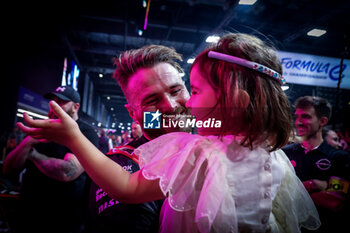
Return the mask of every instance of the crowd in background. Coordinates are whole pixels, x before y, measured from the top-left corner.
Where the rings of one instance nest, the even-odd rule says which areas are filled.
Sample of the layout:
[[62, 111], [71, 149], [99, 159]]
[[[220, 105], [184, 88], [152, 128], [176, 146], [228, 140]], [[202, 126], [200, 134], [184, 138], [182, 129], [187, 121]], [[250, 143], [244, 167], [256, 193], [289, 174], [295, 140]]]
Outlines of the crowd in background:
[[[247, 118], [239, 111], [234, 112], [235, 118], [231, 115], [227, 114], [229, 121], [225, 121], [224, 129], [230, 130], [227, 139], [231, 146], [225, 145], [225, 139], [217, 137], [211, 146], [213, 147], [208, 146], [208, 141], [205, 136], [212, 135], [206, 131], [200, 127], [198, 129], [202, 130], [197, 135], [185, 134], [181, 133], [177, 134], [169, 134], [164, 137], [159, 137], [158, 132], [149, 132], [141, 129], [141, 127], [134, 122], [140, 122], [143, 116], [142, 111], [134, 109], [143, 105], [138, 103], [159, 103], [157, 102], [149, 102], [141, 101], [135, 90], [122, 85], [122, 89], [134, 98], [126, 98], [132, 100], [127, 107], [131, 117], [135, 120], [131, 127], [131, 133], [127, 130], [120, 135], [113, 134], [102, 129], [92, 129], [90, 125], [80, 121], [77, 114], [80, 106], [80, 96], [78, 99], [74, 98], [77, 93], [68, 93], [70, 88], [65, 86], [57, 88], [50, 99], [55, 101], [50, 103], [50, 110], [48, 115], [52, 123], [44, 125], [42, 121], [38, 121], [31, 119], [24, 113], [25, 122], [29, 125], [36, 126], [42, 129], [34, 129], [24, 126], [21, 122], [17, 125], [30, 136], [25, 137], [16, 128], [3, 145], [2, 155], [4, 162], [3, 170], [4, 174], [9, 174], [11, 170], [22, 171], [25, 165], [27, 170], [25, 173], [26, 177], [23, 181], [27, 180], [26, 191], [32, 195], [24, 199], [30, 208], [23, 208], [27, 214], [34, 209], [38, 209], [38, 203], [42, 203], [42, 210], [40, 213], [42, 218], [47, 217], [47, 213], [53, 210], [55, 218], [48, 218], [44, 221], [46, 228], [42, 226], [42, 229], [50, 229], [54, 225], [50, 223], [66, 216], [56, 215], [62, 213], [75, 213], [71, 211], [65, 212], [63, 205], [60, 205], [57, 200], [60, 200], [69, 207], [80, 208], [79, 213], [81, 218], [85, 217], [81, 212], [87, 208], [99, 214], [96, 218], [91, 214], [91, 219], [100, 219], [97, 221], [91, 221], [97, 224], [95, 229], [100, 229], [105, 226], [106, 217], [112, 221], [106, 221], [114, 226], [116, 218], [122, 223], [129, 222], [128, 227], [139, 225], [131, 223], [135, 215], [133, 211], [134, 205], [127, 205], [128, 203], [137, 204], [141, 202], [145, 204], [160, 200], [166, 197], [167, 192], [159, 189], [164, 187], [159, 185], [154, 177], [162, 177], [161, 182], [173, 179], [171, 171], [182, 171], [186, 173], [180, 174], [178, 180], [174, 184], [187, 184], [182, 182], [185, 179], [190, 178], [189, 184], [207, 184], [205, 180], [197, 180], [197, 178], [201, 179], [206, 178], [208, 174], [220, 174], [213, 180], [227, 182], [220, 185], [220, 182], [209, 182], [212, 177], [208, 175], [208, 182], [215, 185], [209, 187], [212, 192], [207, 192], [208, 188], [201, 188], [203, 195], [211, 194], [225, 193], [225, 206], [220, 204], [222, 208], [218, 213], [218, 222], [213, 223], [213, 228], [203, 223], [200, 227], [211, 229], [218, 227], [218, 229], [229, 229], [237, 228], [234, 223], [228, 221], [224, 214], [229, 214], [231, 219], [236, 219], [236, 206], [238, 211], [239, 227], [244, 227], [246, 223], [242, 217], [247, 209], [246, 205], [253, 203], [257, 208], [255, 213], [253, 213], [254, 223], [251, 227], [255, 224], [255, 216], [258, 215], [259, 220], [257, 223], [261, 229], [268, 227], [274, 227], [275, 230], [281, 228], [288, 229], [292, 232], [298, 232], [291, 229], [295, 226], [299, 233], [300, 222], [308, 229], [315, 229], [319, 227], [319, 221], [316, 210], [311, 201], [310, 195], [320, 214], [321, 221], [326, 228], [321, 227], [319, 232], [331, 232], [328, 230], [341, 229], [337, 224], [346, 222], [343, 218], [348, 211], [347, 201], [349, 180], [349, 136], [347, 131], [341, 127], [332, 125], [329, 121], [331, 119], [332, 107], [327, 100], [319, 97], [310, 96], [300, 97], [294, 105], [296, 109], [294, 113], [290, 112], [289, 101], [285, 95], [279, 106], [286, 106], [277, 109], [274, 104], [267, 103], [263, 106], [270, 110], [258, 111], [263, 108], [257, 109], [250, 104], [255, 103], [249, 96], [254, 96], [251, 90], [239, 89], [238, 94], [240, 98], [229, 104], [228, 106], [235, 106], [235, 109], [247, 109], [244, 113], [249, 112], [249, 116], [253, 117], [244, 124]], [[179, 112], [186, 107], [192, 110], [197, 110], [197, 115], [201, 116], [198, 111], [198, 106], [206, 106], [212, 108], [215, 101], [218, 101], [213, 108], [216, 108], [219, 101], [211, 82], [207, 81], [203, 83], [204, 78], [201, 72], [210, 66], [204, 66], [205, 61], [216, 63], [216, 60], [210, 60], [210, 58], [226, 61], [221, 58], [226, 54], [211, 51], [206, 55], [201, 55], [203, 60], [198, 59], [191, 75], [191, 81], [192, 97], [189, 96], [184, 84], [179, 85], [179, 78], [178, 71], [169, 64], [162, 63], [151, 68], [147, 67], [139, 71], [154, 75], [152, 83], [154, 88], [167, 97], [160, 100], [166, 100], [164, 103], [159, 101], [160, 110], [163, 114], [166, 109], [171, 113]], [[183, 229], [198, 229], [192, 220], [194, 212], [179, 211], [185, 207], [198, 205], [189, 198], [189, 202], [179, 204], [184, 206], [171, 205], [173, 200], [170, 198], [170, 205], [166, 198], [162, 207], [160, 227], [160, 232], [169, 232], [169, 225], [174, 232], [181, 232], [174, 230], [179, 226]], [[197, 157], [203, 155], [197, 151], [204, 151], [209, 154], [207, 159], [210, 164], [198, 164], [195, 166], [191, 163], [191, 169], [195, 167], [195, 171], [202, 171], [202, 167], [209, 167], [204, 174], [199, 173], [193, 176], [186, 175], [190, 170], [182, 163], [183, 159], [176, 160], [168, 159], [173, 156], [190, 156], [184, 161], [193, 161], [192, 154], [197, 161], [203, 161]], [[160, 168], [160, 175], [154, 176], [144, 179], [140, 176], [138, 176], [140, 167], [138, 164], [139, 160], [138, 154], [133, 152], [136, 147], [139, 152], [146, 147], [150, 152], [150, 156], [154, 156], [151, 162], [146, 164], [147, 167], [143, 166], [143, 175], [146, 176], [151, 171], [153, 172]], [[69, 186], [66, 193], [70, 196], [74, 198], [74, 202], [67, 202], [65, 197], [55, 195], [64, 189], [59, 187], [67, 186], [76, 181], [76, 178], [84, 176], [84, 180], [78, 183], [80, 189], [83, 186], [89, 187], [88, 194], [85, 188], [81, 189], [81, 198], [74, 194], [78, 193]], [[284, 94], [280, 87], [281, 81], [269, 73], [262, 78], [254, 72], [254, 78], [248, 80], [255, 83], [258, 78], [269, 88], [276, 87], [277, 92]], [[259, 171], [258, 176], [265, 178], [274, 176], [271, 182], [278, 183], [279, 188], [274, 190], [270, 189], [275, 185], [260, 182], [260, 178], [255, 179], [253, 182], [242, 182], [242, 178], [255, 177], [256, 172], [255, 165], [260, 166], [264, 164]], [[67, 229], [74, 229], [75, 232], [80, 232], [84, 227], [84, 223], [88, 224], [92, 222], [81, 219], [81, 225], [78, 221], [66, 224]], [[140, 85], [140, 80], [147, 80], [145, 86], [149, 84], [150, 75], [141, 76], [138, 72], [131, 80]], [[28, 226], [32, 226], [36, 228], [41, 225], [36, 224], [30, 217], [36, 217], [28, 214], [22, 216]], [[179, 136], [177, 140], [182, 140], [185, 144], [178, 143], [181, 141], [172, 141], [174, 146], [169, 158], [166, 153], [170, 153], [168, 146], [174, 136]], [[262, 199], [250, 198], [246, 198], [245, 192], [255, 194], [261, 191], [263, 191]], [[119, 193], [121, 189], [123, 194], [138, 193], [137, 202], [132, 202], [133, 195], [125, 195], [120, 199]], [[289, 134], [293, 129], [292, 125], [295, 121], [295, 133], [289, 139], [289, 145], [282, 147], [287, 143]], [[186, 193], [191, 193], [192, 188], [187, 189], [185, 185], [180, 185], [186, 189], [177, 190], [180, 194]], [[244, 155], [250, 158], [249, 160], [241, 160], [237, 161], [229, 159]], [[215, 173], [221, 169], [219, 165], [224, 163], [228, 164], [224, 173]], [[216, 155], [220, 160], [221, 151], [226, 159], [219, 163], [215, 163]], [[145, 48], [151, 50], [159, 51], [164, 47], [151, 46]], [[41, 128], [49, 128], [55, 126], [58, 128], [52, 129], [46, 136], [40, 135], [48, 132]], [[197, 206], [199, 207], [210, 202], [204, 197], [197, 201], [205, 201]], [[234, 185], [240, 186], [240, 190], [238, 194], [232, 191]], [[310, 218], [304, 219], [298, 218], [305, 213], [310, 213]], [[243, 35], [232, 35], [227, 36], [227, 41]], [[172, 72], [173, 76], [165, 76], [164, 80], [158, 78], [164, 76], [164, 70], [168, 74]], [[236, 64], [237, 57], [230, 56], [230, 62]], [[191, 215], [191, 219], [182, 216], [181, 212], [185, 212]], [[217, 80], [224, 76], [215, 74], [213, 77], [208, 77]], [[135, 212], [139, 213], [147, 207], [139, 205], [139, 209]], [[107, 196], [111, 196], [108, 200], [103, 200], [102, 204], [97, 202]], [[213, 204], [206, 209], [211, 214], [211, 208], [219, 205]], [[200, 86], [205, 89], [205, 95], [198, 91]], [[253, 142], [259, 142], [263, 146], [259, 149]], [[259, 210], [268, 212], [268, 215], [260, 215]], [[39, 175], [46, 182], [37, 182]], [[242, 201], [236, 205], [233, 201], [233, 198]], [[55, 206], [46, 204], [55, 199]], [[148, 216], [149, 212], [158, 212], [148, 210], [146, 215], [140, 214], [141, 217]], [[220, 149], [216, 149], [216, 143], [224, 146]], [[230, 187], [226, 190], [217, 191], [221, 187]], [[52, 195], [46, 193], [51, 185]], [[25, 196], [25, 189], [21, 189], [21, 196]], [[42, 139], [53, 141], [49, 143], [43, 143]], [[89, 201], [89, 207], [86, 207], [86, 203], [85, 196]], [[134, 172], [138, 178], [130, 178]], [[213, 134], [223, 136], [224, 130], [222, 130], [222, 135], [217, 132]], [[278, 124], [271, 128], [270, 122]], [[283, 149], [284, 153], [279, 149], [275, 154], [274, 150], [279, 148]], [[63, 177], [56, 174], [62, 170]], [[283, 180], [277, 181], [282, 177], [278, 174], [284, 174]], [[57, 157], [46, 155], [48, 152], [55, 155]], [[167, 132], [162, 132], [159, 134], [174, 133], [171, 131]], [[56, 148], [64, 149], [61, 154]], [[173, 98], [169, 103], [167, 101], [169, 96]], [[175, 189], [169, 186], [169, 191], [174, 191]], [[126, 213], [132, 213], [131, 217], [127, 217]], [[283, 217], [291, 213], [287, 220]], [[68, 220], [73, 220], [75, 217], [67, 217]], [[183, 224], [178, 223], [180, 219], [184, 220]], [[294, 115], [295, 118], [292, 123], [291, 115]], [[148, 158], [145, 154], [140, 160]], [[243, 183], [249, 185], [242, 189]], [[155, 141], [144, 144], [150, 139]], [[31, 178], [31, 185], [28, 185], [29, 178]], [[268, 208], [260, 203], [267, 203]], [[131, 186], [132, 191], [125, 190]], [[111, 208], [109, 207], [117, 207], [118, 211]], [[230, 226], [223, 226], [224, 223], [230, 224]], [[91, 140], [87, 135], [94, 136]], [[169, 177], [163, 176], [164, 171]], [[245, 70], [249, 75], [251, 70]], [[170, 88], [164, 88], [164, 83]], [[68, 168], [74, 168], [67, 173]], [[140, 180], [142, 183], [132, 183]], [[125, 184], [124, 181], [128, 181], [127, 185], [118, 185]], [[78, 201], [83, 206], [77, 206]], [[24, 224], [21, 228], [26, 228], [29, 229]], [[206, 113], [204, 119], [209, 118]], [[74, 149], [67, 149], [70, 145]], [[203, 144], [198, 141], [196, 140], [203, 140]], [[45, 171], [44, 167], [51, 168]], [[85, 133], [78, 134], [80, 130]], [[214, 196], [207, 195], [209, 199]], [[231, 207], [227, 209], [226, 203]], [[231, 71], [226, 73], [231, 76]], [[49, 149], [50, 143], [54, 144]], [[342, 216], [342, 221], [337, 221]], [[209, 98], [213, 102], [207, 102]], [[259, 121], [258, 117], [265, 121]], [[110, 163], [111, 159], [116, 163]], [[47, 163], [50, 159], [53, 163]], [[19, 163], [22, 166], [14, 166]], [[225, 174], [226, 172], [230, 173], [230, 176]], [[243, 79], [244, 75], [238, 77]], [[230, 83], [233, 85], [238, 81]], [[153, 108], [159, 109], [157, 105]], [[226, 147], [231, 150], [222, 149]], [[170, 169], [163, 169], [167, 167], [168, 165]], [[121, 68], [120, 73], [124, 74]], [[273, 100], [279, 103], [278, 99]], [[256, 199], [259, 203], [256, 206]], [[237, 145], [237, 147], [232, 147], [232, 145]], [[253, 186], [254, 191], [250, 191]], [[171, 197], [172, 192], [168, 192]], [[138, 222], [148, 222], [143, 220]], [[83, 169], [82, 164], [86, 165]], [[223, 42], [222, 46], [227, 44]], [[195, 196], [193, 200], [198, 199]], [[203, 232], [209, 232], [204, 229]], [[269, 122], [264, 120], [270, 119]], [[163, 139], [162, 143], [158, 142]], [[236, 143], [241, 140], [240, 144]], [[160, 152], [157, 150], [164, 149]], [[53, 181], [57, 182], [52, 185]], [[198, 189], [197, 185], [194, 190]], [[214, 72], [206, 72], [211, 74]], [[172, 93], [168, 93], [170, 89]], [[269, 147], [265, 146], [269, 143]], [[275, 166], [272, 170], [271, 166]], [[34, 198], [38, 198], [33, 202]], [[187, 232], [195, 232], [190, 230]], [[61, 233], [64, 231], [56, 231]], [[175, 103], [179, 105], [172, 105]], [[78, 137], [85, 135], [85, 137]], [[175, 177], [177, 180], [177, 173]], [[290, 211], [290, 213], [283, 212]], [[124, 76], [120, 75], [119, 78]], [[148, 145], [151, 149], [147, 148]]]
[[[113, 148], [125, 145], [140, 138], [142, 134], [141, 126], [133, 122], [131, 131], [127, 130], [124, 131], [120, 134], [112, 132], [102, 128], [97, 128], [94, 130], [98, 133], [100, 149], [105, 153], [106, 153]], [[11, 151], [23, 140], [25, 136], [23, 132], [19, 130], [17, 126], [14, 126], [12, 132], [8, 135], [5, 134], [1, 135], [1, 160], [3, 160], [6, 155]]]
[[[141, 137], [142, 136], [142, 132], [139, 125], [135, 123], [132, 124], [135, 125], [136, 129], [132, 129], [131, 132], [127, 130], [120, 134], [108, 132], [104, 129], [100, 128], [95, 129], [98, 134], [99, 138], [100, 148], [104, 153], [106, 153], [113, 148], [124, 145]], [[326, 142], [336, 148], [350, 152], [350, 136], [348, 131], [344, 130], [341, 125], [337, 124], [338, 125], [327, 125], [323, 130], [323, 138], [328, 141]], [[24, 133], [15, 126], [10, 134], [1, 136], [1, 157], [2, 159], [24, 139]], [[300, 138], [294, 131], [290, 138], [290, 143], [300, 142]], [[135, 131], [135, 133], [132, 132]]]

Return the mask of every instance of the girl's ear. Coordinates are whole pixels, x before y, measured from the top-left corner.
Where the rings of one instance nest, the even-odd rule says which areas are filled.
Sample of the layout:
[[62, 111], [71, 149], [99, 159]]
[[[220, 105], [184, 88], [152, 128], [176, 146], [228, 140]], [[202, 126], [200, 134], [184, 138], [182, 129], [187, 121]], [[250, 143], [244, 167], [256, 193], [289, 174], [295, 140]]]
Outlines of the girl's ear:
[[239, 96], [238, 99], [237, 107], [239, 107], [241, 109], [246, 109], [248, 106], [250, 102], [250, 97], [248, 93], [244, 90], [241, 90], [240, 88], [238, 95]]

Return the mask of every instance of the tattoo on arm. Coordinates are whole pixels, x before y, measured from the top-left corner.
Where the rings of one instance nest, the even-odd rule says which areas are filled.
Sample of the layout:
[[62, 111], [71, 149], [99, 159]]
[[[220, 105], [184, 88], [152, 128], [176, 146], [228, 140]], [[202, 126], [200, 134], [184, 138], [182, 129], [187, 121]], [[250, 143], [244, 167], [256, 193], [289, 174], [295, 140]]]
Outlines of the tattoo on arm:
[[34, 150], [31, 155], [30, 158], [41, 172], [45, 175], [49, 177], [60, 181], [67, 182], [72, 181], [82, 174], [84, 170], [77, 159], [73, 154], [69, 153], [65, 155], [64, 159], [52, 158], [38, 152]]

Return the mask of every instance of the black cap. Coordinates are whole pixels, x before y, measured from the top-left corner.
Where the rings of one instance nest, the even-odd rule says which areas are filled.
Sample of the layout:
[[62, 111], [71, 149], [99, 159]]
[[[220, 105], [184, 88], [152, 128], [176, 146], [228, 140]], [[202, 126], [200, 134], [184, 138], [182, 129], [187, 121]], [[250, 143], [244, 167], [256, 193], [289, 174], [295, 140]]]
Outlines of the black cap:
[[75, 103], [80, 103], [80, 94], [76, 91], [70, 86], [59, 86], [55, 91], [48, 93], [44, 95], [44, 98], [48, 99], [52, 99], [55, 97], [67, 101], [72, 101]]

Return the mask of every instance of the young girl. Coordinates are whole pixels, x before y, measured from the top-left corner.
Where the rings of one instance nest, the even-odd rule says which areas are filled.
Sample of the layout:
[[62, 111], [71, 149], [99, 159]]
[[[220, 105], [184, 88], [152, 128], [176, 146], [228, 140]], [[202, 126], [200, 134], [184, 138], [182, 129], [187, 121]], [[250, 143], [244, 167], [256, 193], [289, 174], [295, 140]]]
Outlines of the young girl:
[[279, 148], [286, 144], [292, 127], [289, 103], [280, 86], [283, 81], [281, 64], [274, 50], [255, 37], [244, 34], [227, 34], [216, 44], [203, 51], [196, 59], [191, 69], [191, 85], [192, 95], [186, 106], [192, 110], [198, 121], [205, 121], [214, 118], [222, 122], [221, 127], [198, 128], [198, 135], [183, 133], [172, 133], [161, 136], [138, 148], [135, 152], [139, 157], [142, 169], [138, 172], [129, 174], [116, 164], [111, 162], [85, 139], [72, 119], [62, 111], [55, 102], [50, 103], [60, 120], [32, 120], [26, 114], [25, 121], [30, 127], [19, 124], [20, 129], [36, 138], [55, 141], [69, 147], [78, 158], [89, 175], [110, 195], [120, 202], [138, 203], [165, 198], [160, 219], [160, 232], [300, 232], [300, 226], [315, 230], [320, 225], [318, 215], [313, 203], [301, 182], [295, 175], [293, 168], [283, 152]]

